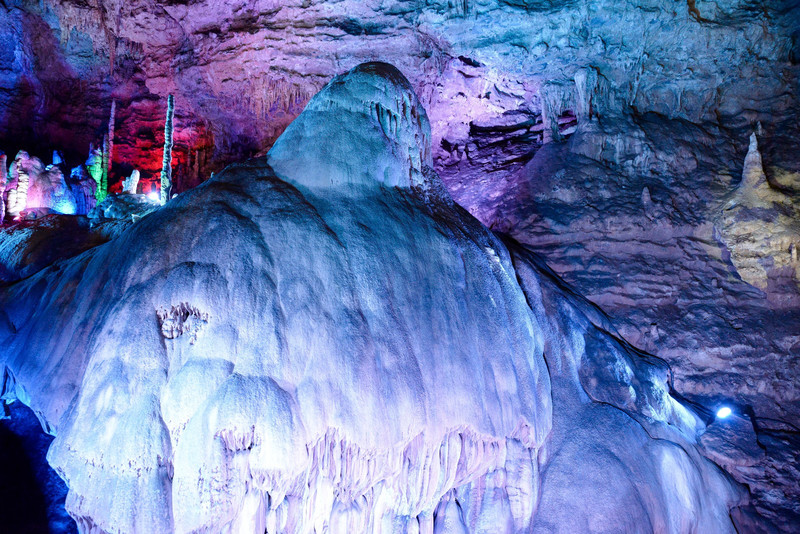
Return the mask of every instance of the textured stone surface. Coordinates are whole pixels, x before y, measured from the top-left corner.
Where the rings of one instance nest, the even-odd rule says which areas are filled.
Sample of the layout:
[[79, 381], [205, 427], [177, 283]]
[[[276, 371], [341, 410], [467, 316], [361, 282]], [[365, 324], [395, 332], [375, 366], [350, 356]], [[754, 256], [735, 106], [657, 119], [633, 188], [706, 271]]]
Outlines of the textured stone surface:
[[[603, 312], [570, 290], [535, 254], [513, 242], [504, 243], [451, 200], [426, 162], [427, 146], [408, 147], [407, 139], [429, 139], [424, 109], [393, 118], [374, 104], [415, 102], [406, 79], [389, 65], [372, 63], [331, 81], [296, 124], [301, 135], [289, 128], [267, 157], [231, 166], [215, 178], [148, 215], [109, 242], [61, 264], [57, 274], [46, 269], [0, 292], [0, 362], [8, 372], [1, 395], [30, 404], [56, 438], [47, 457], [70, 486], [66, 505], [82, 530], [97, 532], [314, 532], [605, 532], [609, 531], [736, 532], [728, 510], [748, 503], [746, 491], [701, 454], [696, 441], [706, 425], [670, 393], [668, 365], [622, 342]], [[354, 157], [349, 167], [330, 166], [330, 155], [363, 145], [375, 147], [364, 161]], [[305, 164], [292, 167], [287, 143]], [[364, 126], [341, 134], [339, 122]]]
[[[13, 282], [32, 275], [62, 259], [73, 257], [108, 240], [100, 229], [92, 229], [88, 220], [84, 217], [75, 217], [60, 215], [47, 215], [35, 220], [18, 222], [0, 229], [0, 283]], [[57, 266], [53, 271], [58, 272]]]
[[[662, 357], [672, 364], [675, 390], [710, 410], [722, 403], [732, 404], [740, 414], [752, 414], [767, 451], [767, 464], [761, 464], [740, 481], [750, 484], [761, 509], [789, 532], [798, 519], [798, 484], [788, 481], [797, 470], [797, 424], [800, 419], [800, 398], [797, 386], [800, 373], [800, 294], [793, 270], [773, 270], [764, 291], [743, 280], [715, 223], [737, 185], [722, 184], [710, 169], [699, 169], [679, 177], [696, 186], [690, 189], [677, 188], [674, 176], [627, 175], [572, 152], [580, 134], [563, 144], [545, 145], [513, 180], [515, 191], [485, 206], [480, 218], [534, 246], [563, 277], [610, 315], [624, 337], [634, 345]], [[758, 240], [760, 250], [772, 253], [768, 243]], [[775, 433], [780, 436], [778, 442], [766, 437]], [[788, 256], [788, 246], [777, 251]]]
[[[198, 163], [207, 177], [208, 161], [224, 162], [266, 148], [328, 79], [366, 60], [390, 61], [408, 74], [431, 118], [435, 152], [444, 162], [469, 158], [487, 147], [486, 140], [472, 139], [472, 123], [493, 122], [508, 112], [524, 114], [542, 126], [537, 136], [551, 138], [576, 115], [622, 116], [632, 111], [700, 124], [709, 122], [737, 129], [761, 119], [769, 132], [783, 128], [795, 113], [797, 45], [795, 3], [789, 0], [765, 3], [740, 0], [681, 3], [665, 0], [629, 0], [621, 2], [509, 2], [501, 0], [410, 2], [257, 1], [248, 3], [202, 2], [105, 1], [98, 4], [52, 0], [36, 5], [10, 3], [1, 13], [8, 28], [2, 108], [9, 110], [2, 136], [15, 144], [25, 140], [32, 148], [44, 141], [82, 151], [107, 122], [112, 92], [119, 102], [116, 161], [152, 173], [158, 169], [161, 143], [166, 94], [176, 94], [176, 156], [187, 181], [192, 181]], [[508, 130], [494, 132], [499, 151], [520, 137]], [[636, 132], [621, 132], [618, 149]], [[526, 158], [511, 149], [507, 163]], [[526, 136], [526, 145], [536, 144], [535, 136]]]
[[[324, 82], [365, 60], [389, 61], [405, 72], [430, 115], [433, 163], [455, 200], [486, 224], [534, 247], [566, 280], [608, 312], [628, 341], [667, 360], [673, 368], [675, 389], [707, 409], [725, 400], [750, 417], [767, 457], [745, 480], [756, 496], [756, 507], [788, 532], [800, 521], [797, 428], [800, 424], [800, 304], [793, 253], [798, 187], [798, 64], [800, 60], [798, 1], [710, 0], [639, 0], [576, 2], [490, 0], [430, 2], [156, 2], [144, 0], [91, 3], [49, 0], [39, 3], [6, 2], [0, 10], [3, 45], [0, 49], [0, 149], [14, 155], [20, 147], [44, 157], [54, 146], [66, 148], [70, 166], [85, 159], [89, 143], [105, 130], [112, 96], [118, 100], [115, 177], [128, 176], [134, 166], [143, 170], [142, 192], [148, 192], [160, 164], [166, 94], [176, 94], [176, 173], [180, 190], [198, 182], [226, 162], [266, 150]], [[765, 178], [760, 188], [771, 200], [767, 211], [726, 204], [738, 194], [751, 134], [762, 122], [757, 142]], [[764, 231], [788, 234], [788, 238], [762, 240]]]

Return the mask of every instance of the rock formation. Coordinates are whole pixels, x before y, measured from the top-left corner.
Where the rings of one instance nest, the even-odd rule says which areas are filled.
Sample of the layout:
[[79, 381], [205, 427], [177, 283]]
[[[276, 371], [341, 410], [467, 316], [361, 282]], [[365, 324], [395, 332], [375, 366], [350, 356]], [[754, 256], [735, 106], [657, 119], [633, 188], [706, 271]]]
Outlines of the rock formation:
[[26, 201], [28, 210], [43, 210], [47, 212], [66, 214], [75, 214], [77, 210], [75, 199], [59, 167], [54, 165], [49, 165], [40, 173], [32, 177]]
[[124, 180], [123, 185], [123, 192], [130, 194], [136, 194], [140, 177], [140, 172], [135, 168], [131, 173], [129, 177]]
[[800, 243], [800, 195], [774, 187], [770, 184], [764, 171], [755, 131], [751, 136], [740, 183], [724, 203], [716, 222], [720, 234], [731, 253], [731, 259], [742, 279], [748, 283], [763, 290], [767, 290], [771, 278], [773, 284], [782, 277], [800, 284], [800, 263], [797, 258], [796, 248]]
[[123, 193], [118, 195], [109, 195], [106, 199], [91, 210], [88, 215], [90, 219], [119, 219], [131, 221], [133, 217], [137, 219], [153, 210], [158, 203], [150, 199], [146, 195], [140, 194]]
[[28, 277], [52, 265], [58, 261], [74, 257], [85, 251], [108, 241], [106, 228], [92, 228], [88, 219], [74, 216], [51, 214], [36, 219], [16, 222], [0, 229], [0, 284], [9, 284]]
[[86, 215], [93, 210], [97, 202], [96, 195], [97, 183], [84, 165], [80, 165], [72, 169], [69, 180], [69, 186], [76, 204], [76, 209], [75, 213], [79, 215]]
[[[542, 255], [562, 279], [609, 314], [623, 338], [670, 363], [674, 389], [703, 412], [724, 404], [734, 408], [737, 429], [749, 424], [763, 455], [751, 456], [750, 438], [735, 441], [739, 451], [708, 437], [703, 453], [732, 469], [733, 475], [751, 490], [754, 510], [737, 512], [739, 518], [763, 515], [774, 523], [770, 531], [794, 532], [800, 521], [800, 379], [800, 289], [797, 283], [796, 205], [800, 186], [800, 35], [800, 6], [795, 0], [596, 0], [584, 2], [543, 0], [401, 1], [258, 0], [246, 3], [43, 0], [38, 2], [9, 1], [0, 10], [0, 150], [12, 155], [22, 148], [39, 157], [57, 148], [71, 167], [84, 159], [90, 143], [102, 142], [112, 101], [117, 100], [116, 179], [141, 170], [141, 192], [157, 192], [162, 164], [164, 101], [170, 93], [181, 103], [174, 125], [174, 192], [182, 194], [231, 162], [265, 154], [318, 90], [332, 78], [365, 61], [388, 61], [405, 72], [430, 120], [432, 164], [455, 201], [492, 230], [505, 233]], [[759, 121], [758, 142], [767, 206], [733, 205], [753, 128]], [[131, 223], [132, 217], [101, 222], [92, 229], [109, 238]]]
[[706, 427], [701, 418], [671, 395], [667, 364], [624, 343], [603, 313], [567, 288], [532, 252], [510, 240], [502, 241], [451, 200], [431, 169], [428, 120], [405, 78], [390, 65], [370, 63], [330, 81], [266, 157], [235, 165], [152, 213], [108, 243], [17, 283], [0, 293], [0, 363], [7, 369], [2, 398], [14, 397], [30, 405], [56, 436], [47, 458], [69, 485], [67, 507], [83, 531], [102, 532], [250, 532], [604, 532], [608, 531], [735, 532], [729, 510], [746, 504], [746, 492], [700, 453], [696, 440]]
[[85, 163], [86, 170], [95, 182], [95, 196], [96, 202], [101, 202], [107, 193], [103, 189], [104, 164], [103, 147], [105, 145], [105, 141], [101, 146], [97, 147], [90, 145], [89, 150], [89, 155]]
[[28, 191], [30, 186], [31, 174], [36, 178], [43, 172], [43, 166], [41, 162], [38, 158], [31, 158], [28, 153], [24, 151], [20, 151], [16, 156], [9, 170], [9, 179], [6, 185], [7, 197], [6, 213], [9, 218], [16, 219], [26, 209], [27, 203]]
[[170, 199], [172, 187], [172, 159], [174, 102], [173, 95], [169, 94], [167, 100], [167, 107], [164, 131], [164, 138], [163, 157], [161, 171], [161, 203], [164, 204]]
[[4, 220], [6, 212], [5, 205], [5, 197], [6, 195], [5, 191], [7, 183], [7, 156], [4, 154], [0, 154], [0, 224], [2, 224]]
[[108, 124], [108, 132], [104, 138], [103, 149], [103, 156], [102, 177], [98, 195], [98, 201], [102, 202], [107, 196], [109, 187], [109, 178], [111, 167], [113, 163], [113, 154], [115, 130], [116, 104], [116, 100], [112, 100]]

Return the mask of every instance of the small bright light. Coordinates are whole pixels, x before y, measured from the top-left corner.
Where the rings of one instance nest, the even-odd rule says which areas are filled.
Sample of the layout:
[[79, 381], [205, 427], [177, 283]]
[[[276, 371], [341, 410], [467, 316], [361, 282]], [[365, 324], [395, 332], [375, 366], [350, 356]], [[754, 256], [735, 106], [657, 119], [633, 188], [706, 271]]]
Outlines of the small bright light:
[[158, 192], [154, 191], [149, 193], [148, 194], [147, 196], [150, 200], [155, 201], [160, 201], [160, 196]]
[[721, 407], [717, 412], [717, 418], [723, 419], [726, 418], [732, 414], [732, 410], [728, 407]]

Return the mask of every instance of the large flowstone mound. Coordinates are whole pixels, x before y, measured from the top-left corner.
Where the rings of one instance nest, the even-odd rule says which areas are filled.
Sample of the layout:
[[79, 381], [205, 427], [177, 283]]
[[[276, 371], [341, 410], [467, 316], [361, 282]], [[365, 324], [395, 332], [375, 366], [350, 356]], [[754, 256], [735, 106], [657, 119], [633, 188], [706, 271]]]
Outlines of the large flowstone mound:
[[404, 77], [390, 65], [371, 63], [331, 80], [264, 158], [232, 166], [208, 182], [156, 210], [107, 243], [4, 288], [0, 294], [0, 363], [6, 370], [2, 394], [30, 405], [55, 437], [48, 459], [69, 485], [67, 507], [83, 532], [619, 532], [735, 532], [728, 510], [745, 502], [741, 490], [718, 468], [699, 455], [695, 441], [705, 425], [669, 394], [668, 367], [620, 342], [600, 312], [565, 289], [527, 250], [505, 243], [449, 199], [431, 169], [429, 125], [423, 109]]

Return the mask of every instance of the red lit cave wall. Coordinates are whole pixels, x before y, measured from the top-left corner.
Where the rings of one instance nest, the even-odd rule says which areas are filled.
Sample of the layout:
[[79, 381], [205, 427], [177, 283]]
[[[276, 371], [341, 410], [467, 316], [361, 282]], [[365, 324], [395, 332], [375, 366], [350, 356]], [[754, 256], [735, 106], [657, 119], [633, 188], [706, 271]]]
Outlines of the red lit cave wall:
[[[118, 105], [113, 163], [110, 180], [112, 192], [120, 192], [123, 180], [136, 168], [141, 172], [139, 191], [145, 194], [160, 188], [160, 178], [164, 141], [164, 127], [166, 99], [154, 99], [135, 102], [128, 107]], [[173, 171], [174, 191], [178, 193], [188, 190], [208, 178], [217, 167], [211, 162], [214, 151], [214, 136], [204, 122], [181, 116], [181, 107], [179, 99], [174, 122]]]

